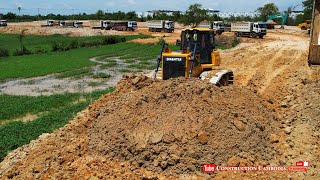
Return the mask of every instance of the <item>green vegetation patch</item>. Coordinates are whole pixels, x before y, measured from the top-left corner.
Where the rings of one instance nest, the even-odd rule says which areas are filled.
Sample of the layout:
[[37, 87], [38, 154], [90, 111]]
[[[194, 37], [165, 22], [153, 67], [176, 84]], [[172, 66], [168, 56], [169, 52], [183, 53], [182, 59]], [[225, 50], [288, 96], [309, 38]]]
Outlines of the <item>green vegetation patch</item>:
[[[70, 121], [76, 114], [84, 109], [92, 102], [102, 95], [113, 91], [115, 88], [109, 88], [102, 91], [95, 91], [91, 93], [82, 94], [76, 93], [69, 93], [57, 95], [33, 97], [23, 96], [4, 95], [0, 95], [0, 119], [8, 122], [3, 125], [0, 125], [0, 159], [2, 159], [11, 151], [35, 139], [40, 135], [44, 133], [51, 133], [56, 129], [62, 127]], [[41, 112], [46, 112], [32, 121], [25, 122], [19, 121], [8, 121], [9, 119], [22, 117], [28, 113], [38, 114]]]

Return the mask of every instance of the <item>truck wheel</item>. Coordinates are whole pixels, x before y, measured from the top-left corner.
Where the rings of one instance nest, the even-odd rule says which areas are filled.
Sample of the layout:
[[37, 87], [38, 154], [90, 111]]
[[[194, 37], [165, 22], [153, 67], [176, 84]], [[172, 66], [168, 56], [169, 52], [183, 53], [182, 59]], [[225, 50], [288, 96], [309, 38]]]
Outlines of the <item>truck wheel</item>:
[[258, 35], [255, 33], [253, 33], [252, 37], [255, 38], [257, 38]]
[[261, 35], [258, 37], [262, 39], [263, 37], [263, 35]]

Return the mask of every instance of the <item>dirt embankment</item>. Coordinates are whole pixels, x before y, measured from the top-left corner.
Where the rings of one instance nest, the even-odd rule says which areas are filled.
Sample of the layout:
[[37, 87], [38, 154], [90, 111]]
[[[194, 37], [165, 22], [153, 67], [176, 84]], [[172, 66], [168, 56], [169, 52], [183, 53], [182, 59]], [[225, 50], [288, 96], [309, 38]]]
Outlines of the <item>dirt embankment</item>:
[[[275, 153], [269, 139], [272, 132], [277, 131], [270, 125], [276, 121], [276, 117], [272, 115], [270, 105], [249, 90], [243, 88], [231, 87], [220, 88], [197, 79], [190, 80], [182, 78], [165, 81], [153, 81], [143, 76], [141, 77], [133, 77], [120, 81], [114, 94], [107, 95], [98, 101], [89, 108], [86, 116], [80, 115], [77, 119], [80, 123], [73, 123], [47, 137], [45, 141], [40, 140], [36, 143], [20, 149], [28, 153], [23, 155], [13, 153], [1, 164], [3, 176], [18, 178], [26, 177], [57, 178], [65, 178], [94, 176], [98, 174], [103, 177], [126, 177], [128, 171], [121, 172], [121, 168], [136, 172], [138, 177], [142, 177], [145, 171], [150, 171], [168, 176], [178, 177], [182, 174], [191, 173], [196, 171], [200, 173], [202, 164], [212, 162], [237, 166], [238, 165], [269, 164], [274, 157]], [[17, 164], [10, 158], [17, 159], [20, 155], [21, 161]], [[105, 163], [110, 161], [117, 165]], [[100, 169], [110, 169], [104, 172]], [[120, 172], [115, 172], [118, 167]]]

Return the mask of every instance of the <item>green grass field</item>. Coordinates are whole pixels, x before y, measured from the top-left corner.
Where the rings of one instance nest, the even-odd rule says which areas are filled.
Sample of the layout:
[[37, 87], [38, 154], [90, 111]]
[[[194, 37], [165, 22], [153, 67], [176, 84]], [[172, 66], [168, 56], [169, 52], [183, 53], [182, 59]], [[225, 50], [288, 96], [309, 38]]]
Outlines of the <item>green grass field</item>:
[[[38, 35], [25, 35], [23, 39], [23, 45], [29, 49], [32, 50], [39, 49], [43, 49], [49, 51], [51, 50], [51, 46], [52, 42], [60, 42], [69, 43], [75, 40], [78, 40], [79, 42], [88, 41], [96, 41], [100, 40], [105, 36], [92, 36], [74, 37], [64, 36], [59, 34], [55, 34], [55, 35], [44, 36]], [[10, 54], [11, 53], [15, 50], [20, 48], [19, 34], [0, 34], [0, 48], [4, 48], [9, 50]], [[153, 36], [139, 34], [141, 35], [135, 35], [125, 36], [127, 41], [139, 38], [151, 37]]]
[[[150, 69], [154, 60], [157, 56], [160, 50], [160, 45], [141, 44], [124, 42], [118, 44], [102, 46], [98, 47], [86, 48], [81, 48], [68, 51], [64, 52], [49, 52], [45, 54], [32, 55], [20, 56], [13, 56], [0, 60], [0, 80], [5, 80], [17, 78], [24, 78], [41, 76], [56, 73], [71, 71], [81, 69], [85, 67], [89, 67], [96, 64], [96, 63], [89, 61], [90, 58], [99, 56], [103, 56], [104, 58], [113, 57], [119, 57], [124, 60], [127, 59], [134, 58], [141, 62], [152, 61], [145, 69]], [[179, 47], [173, 46], [174, 49], [178, 49]]]
[[[113, 88], [109, 88], [103, 91], [95, 91], [91, 93], [79, 94], [81, 93], [69, 93], [57, 95], [32, 97], [26, 96], [0, 95], [0, 123], [3, 123], [0, 126], [0, 160], [4, 158], [9, 152], [27, 143], [36, 138], [43, 133], [51, 133], [56, 129], [62, 127], [79, 112], [87, 107], [90, 103], [98, 98], [102, 95], [113, 91]], [[31, 121], [24, 122], [18, 120], [29, 113], [37, 115], [39, 116], [37, 118]]]

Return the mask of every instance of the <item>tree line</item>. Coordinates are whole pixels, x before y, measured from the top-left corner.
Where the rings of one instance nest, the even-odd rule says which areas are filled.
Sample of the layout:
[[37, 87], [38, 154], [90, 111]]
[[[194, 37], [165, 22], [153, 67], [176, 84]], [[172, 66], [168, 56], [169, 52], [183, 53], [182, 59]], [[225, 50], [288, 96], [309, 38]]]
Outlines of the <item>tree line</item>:
[[[9, 22], [32, 21], [52, 19], [55, 20], [127, 20], [138, 21], [142, 22], [150, 20], [160, 20], [167, 19], [175, 21], [187, 25], [195, 25], [199, 23], [204, 20], [211, 21], [218, 21], [223, 20], [227, 22], [240, 21], [266, 21], [269, 16], [275, 14], [280, 14], [279, 8], [273, 3], [268, 3], [261, 7], [256, 10], [257, 15], [253, 17], [249, 16], [232, 16], [228, 18], [222, 18], [215, 14], [210, 14], [207, 10], [203, 9], [202, 4], [194, 4], [190, 5], [188, 9], [184, 13], [177, 11], [173, 12], [172, 14], [162, 13], [161, 12], [146, 16], [146, 17], [137, 15], [136, 11], [124, 12], [120, 11], [111, 13], [100, 10], [93, 14], [88, 14], [84, 13], [80, 14], [66, 15], [57, 14], [39, 15], [34, 16], [28, 15], [23, 15], [19, 16], [13, 13], [8, 13], [3, 15], [3, 19], [9, 20]], [[297, 15], [296, 19], [289, 16], [287, 21], [287, 25], [296, 25], [305, 21], [311, 19], [312, 14], [312, 10], [313, 0], [303, 0], [304, 13]], [[288, 7], [288, 11], [283, 12], [288, 14], [292, 13], [292, 9]], [[279, 23], [281, 20], [274, 20]]]

